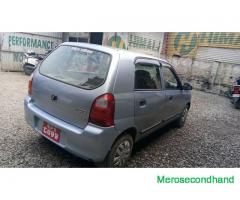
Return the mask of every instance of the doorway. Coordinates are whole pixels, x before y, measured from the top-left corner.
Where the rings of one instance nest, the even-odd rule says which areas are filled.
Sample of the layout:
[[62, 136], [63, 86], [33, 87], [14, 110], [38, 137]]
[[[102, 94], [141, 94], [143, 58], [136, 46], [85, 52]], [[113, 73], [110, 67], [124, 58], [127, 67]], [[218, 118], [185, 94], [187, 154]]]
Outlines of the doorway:
[[102, 45], [103, 37], [103, 32], [94, 32], [90, 33], [90, 43], [95, 44], [97, 44]]

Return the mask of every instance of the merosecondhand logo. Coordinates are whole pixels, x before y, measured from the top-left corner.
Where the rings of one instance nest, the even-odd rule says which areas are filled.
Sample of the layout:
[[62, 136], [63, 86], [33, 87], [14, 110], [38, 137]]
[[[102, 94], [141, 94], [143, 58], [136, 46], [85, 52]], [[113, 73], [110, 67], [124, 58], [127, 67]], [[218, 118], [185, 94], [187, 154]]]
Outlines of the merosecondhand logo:
[[157, 176], [157, 183], [160, 184], [196, 184], [234, 184], [234, 176], [224, 177], [218, 176], [220, 177], [215, 176], [201, 177], [177, 177], [161, 176]]

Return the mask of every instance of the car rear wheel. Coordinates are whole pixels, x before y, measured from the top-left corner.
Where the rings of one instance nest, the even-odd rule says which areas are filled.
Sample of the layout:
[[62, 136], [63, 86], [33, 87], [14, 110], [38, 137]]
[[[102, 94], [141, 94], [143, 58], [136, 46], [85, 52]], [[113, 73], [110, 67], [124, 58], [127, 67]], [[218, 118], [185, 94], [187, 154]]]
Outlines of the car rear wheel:
[[107, 157], [105, 163], [107, 168], [108, 167], [125, 167], [127, 162], [129, 159], [131, 155], [133, 146], [133, 140], [132, 136], [128, 135], [124, 135], [117, 139], [117, 141], [113, 144], [112, 148]]
[[186, 106], [181, 114], [181, 116], [177, 119], [176, 123], [177, 127], [181, 128], [182, 127], [183, 127], [186, 121], [189, 109], [189, 106]]

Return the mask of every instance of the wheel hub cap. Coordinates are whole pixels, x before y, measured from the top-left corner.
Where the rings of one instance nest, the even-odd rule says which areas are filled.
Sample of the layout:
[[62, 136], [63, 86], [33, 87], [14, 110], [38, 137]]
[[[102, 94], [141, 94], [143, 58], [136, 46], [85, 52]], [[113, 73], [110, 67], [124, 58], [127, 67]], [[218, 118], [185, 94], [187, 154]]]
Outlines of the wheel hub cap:
[[127, 160], [130, 156], [131, 152], [131, 146], [130, 142], [126, 140], [119, 144], [119, 146], [118, 146], [114, 156], [114, 166], [119, 167], [120, 167], [124, 166]]

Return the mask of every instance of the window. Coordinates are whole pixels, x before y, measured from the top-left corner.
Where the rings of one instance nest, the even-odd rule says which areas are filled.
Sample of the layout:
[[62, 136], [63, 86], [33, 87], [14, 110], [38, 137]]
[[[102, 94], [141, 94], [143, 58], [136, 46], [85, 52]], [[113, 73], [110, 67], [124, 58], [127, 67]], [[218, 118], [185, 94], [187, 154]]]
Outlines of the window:
[[141, 63], [137, 63], [135, 66], [135, 89], [143, 89], [148, 90], [157, 89], [161, 89], [160, 78], [159, 66], [152, 64], [146, 63], [148, 64]]
[[69, 42], [77, 42], [77, 38], [75, 37], [69, 37]]
[[172, 88], [172, 90], [177, 89], [179, 89], [180, 85], [178, 80], [177, 80], [176, 76], [172, 71], [167, 65], [163, 64], [163, 68], [162, 66], [164, 81], [165, 89], [171, 90]]
[[87, 43], [88, 42], [88, 38], [74, 37], [69, 37], [69, 42], [83, 42]]
[[103, 84], [107, 76], [108, 71], [111, 61], [111, 57], [109, 54], [97, 51], [78, 47], [68, 46], [61, 46], [53, 51], [42, 63], [40, 67], [40, 73], [46, 76], [63, 82], [69, 84], [79, 87], [87, 89], [93, 89], [98, 87]]
[[84, 38], [78, 37], [78, 42], [83, 42], [87, 43], [88, 42], [88, 38]]

